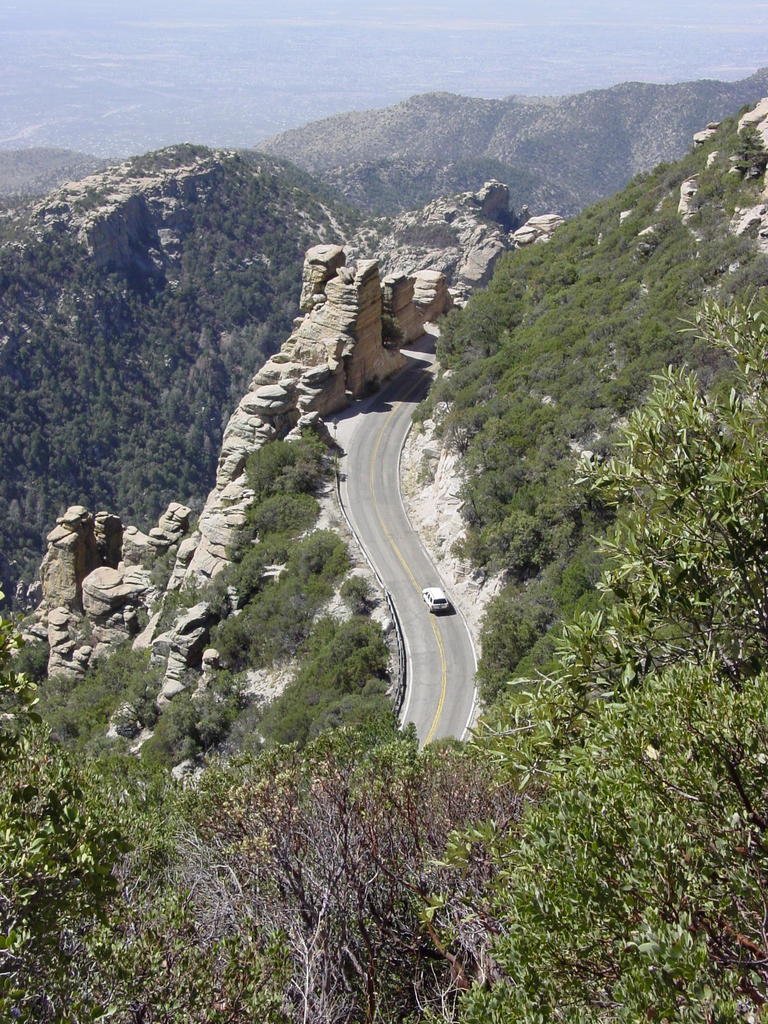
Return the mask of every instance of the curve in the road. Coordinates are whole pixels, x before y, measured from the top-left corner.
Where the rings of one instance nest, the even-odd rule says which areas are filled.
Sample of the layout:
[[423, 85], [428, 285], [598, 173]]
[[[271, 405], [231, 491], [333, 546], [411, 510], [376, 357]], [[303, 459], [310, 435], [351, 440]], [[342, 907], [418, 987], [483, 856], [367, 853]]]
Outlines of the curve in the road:
[[471, 636], [461, 614], [437, 617], [429, 613], [421, 598], [422, 587], [442, 582], [422, 543], [410, 524], [402, 501], [399, 484], [400, 456], [415, 404], [425, 396], [431, 382], [431, 356], [420, 347], [407, 353], [408, 366], [376, 396], [350, 410], [337, 421], [337, 438], [346, 451], [341, 492], [353, 530], [392, 597], [404, 635], [408, 664], [408, 688], [402, 714], [403, 723], [413, 722], [423, 744], [444, 736], [463, 736], [472, 718], [475, 696], [475, 659]]

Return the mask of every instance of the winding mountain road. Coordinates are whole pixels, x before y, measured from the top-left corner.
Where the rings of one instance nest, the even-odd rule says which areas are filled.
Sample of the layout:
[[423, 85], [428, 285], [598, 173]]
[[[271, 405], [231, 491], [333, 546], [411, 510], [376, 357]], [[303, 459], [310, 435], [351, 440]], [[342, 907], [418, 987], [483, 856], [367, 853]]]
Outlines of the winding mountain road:
[[433, 378], [433, 339], [428, 334], [414, 347], [403, 351], [409, 361], [404, 369], [387, 383], [376, 396], [352, 407], [337, 418], [335, 429], [338, 442], [346, 453], [341, 462], [341, 495], [354, 530], [393, 598], [404, 635], [408, 668], [408, 685], [401, 716], [403, 724], [413, 722], [422, 744], [443, 737], [463, 737], [472, 718], [475, 696], [475, 658], [471, 638], [463, 617], [457, 611], [437, 616], [428, 612], [420, 593], [425, 586], [442, 586], [450, 596], [421, 541], [408, 520], [400, 494], [399, 467], [401, 449], [416, 405], [425, 397]]

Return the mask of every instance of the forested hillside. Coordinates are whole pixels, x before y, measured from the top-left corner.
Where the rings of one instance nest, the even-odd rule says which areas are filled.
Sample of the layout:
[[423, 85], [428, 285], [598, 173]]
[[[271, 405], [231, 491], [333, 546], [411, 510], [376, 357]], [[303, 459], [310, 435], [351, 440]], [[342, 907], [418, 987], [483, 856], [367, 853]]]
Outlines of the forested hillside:
[[6, 219], [0, 229], [0, 362], [3, 415], [0, 430], [0, 576], [9, 595], [21, 574], [30, 579], [56, 515], [73, 501], [117, 511], [146, 524], [173, 498], [198, 505], [210, 484], [224, 421], [255, 368], [279, 345], [289, 330], [299, 292], [303, 254], [308, 245], [336, 235], [338, 221], [327, 202], [311, 192], [306, 177], [269, 159], [181, 146], [142, 157], [54, 194], [22, 217]]
[[[510, 581], [486, 631], [483, 673], [489, 705], [472, 741], [419, 747], [413, 735], [397, 731], [381, 700], [381, 640], [353, 616], [342, 648], [334, 648], [334, 623], [315, 613], [347, 568], [342, 544], [323, 531], [301, 536], [318, 512], [315, 494], [328, 461], [315, 441], [265, 445], [247, 467], [253, 500], [237, 557], [222, 584], [249, 599], [218, 633], [234, 671], [243, 655], [263, 657], [299, 630], [300, 673], [272, 711], [267, 745], [254, 733], [238, 757], [208, 763], [191, 786], [177, 787], [163, 766], [170, 733], [153, 736], [155, 758], [117, 756], [118, 747], [80, 742], [72, 757], [35, 712], [36, 692], [13, 659], [19, 638], [7, 622], [0, 629], [0, 1011], [23, 1024], [225, 1024], [509, 1024], [635, 1024], [639, 1020], [755, 1024], [768, 1002], [766, 915], [768, 800], [768, 598], [768, 412], [765, 179], [768, 151], [755, 130], [731, 123], [679, 165], [663, 166], [558, 230], [550, 242], [505, 258], [490, 289], [449, 320], [441, 340], [444, 377], [426, 411], [441, 417], [443, 437], [467, 456], [467, 554]], [[200, 744], [232, 711], [231, 692], [204, 687], [178, 705]], [[270, 557], [286, 563], [287, 575], [264, 576]], [[115, 703], [123, 677], [119, 664], [108, 678]], [[342, 711], [351, 724], [318, 736]], [[545, 632], [563, 616], [556, 644]], [[85, 690], [81, 719], [94, 709]]]
[[[768, 73], [763, 69], [738, 82], [698, 81], [664, 86], [633, 82], [565, 97], [512, 97], [492, 100], [437, 93], [415, 96], [389, 108], [338, 115], [282, 134], [263, 143], [264, 148], [328, 180], [343, 195], [367, 209], [390, 213], [427, 202], [439, 193], [438, 182], [449, 178], [452, 189], [476, 189], [478, 165], [495, 166], [494, 175], [511, 185], [513, 206], [526, 202], [536, 214], [554, 210], [566, 216], [623, 187], [634, 174], [649, 169], [662, 160], [679, 159], [690, 147], [692, 135], [709, 122], [731, 114], [743, 104], [755, 102], [768, 91]], [[405, 185], [399, 202], [390, 182], [397, 175]]]
[[587, 472], [595, 496], [618, 511], [599, 610], [569, 625], [548, 681], [533, 692], [512, 694], [472, 744], [419, 749], [411, 736], [395, 736], [387, 720], [322, 736], [298, 754], [290, 745], [211, 767], [184, 793], [143, 763], [70, 760], [35, 723], [33, 689], [12, 670], [13, 630], [0, 628], [0, 691], [6, 712], [0, 734], [0, 881], [0, 1007], [8, 1018], [25, 1022], [250, 1022], [507, 1022], [678, 1020], [740, 1022], [758, 1020], [768, 985], [765, 945], [766, 642], [765, 607], [768, 382], [764, 369], [768, 324], [764, 307], [747, 312], [704, 309], [699, 337], [722, 356], [730, 386], [708, 398], [693, 374], [671, 370], [625, 429], [620, 456]]
[[[696, 366], [707, 386], [717, 377], [721, 361], [711, 347], [703, 348], [689, 327], [704, 297], [748, 297], [768, 282], [768, 258], [755, 237], [760, 219], [739, 235], [729, 228], [736, 209], [759, 209], [767, 156], [750, 128], [738, 136], [735, 121], [728, 121], [711, 140], [677, 164], [662, 166], [558, 229], [549, 243], [504, 256], [488, 289], [446, 320], [438, 352], [446, 373], [421, 415], [438, 411], [443, 440], [463, 455], [468, 474], [463, 493], [467, 535], [461, 551], [475, 564], [504, 577], [507, 586], [486, 615], [480, 676], [485, 697], [491, 700], [508, 678], [547, 667], [552, 651], [550, 628], [574, 608], [590, 602], [600, 563], [591, 537], [603, 530], [611, 515], [577, 482], [576, 464], [583, 449], [602, 457], [611, 447], [615, 430], [650, 390], [652, 376], [671, 364]], [[682, 183], [698, 175], [689, 209], [679, 210]]]

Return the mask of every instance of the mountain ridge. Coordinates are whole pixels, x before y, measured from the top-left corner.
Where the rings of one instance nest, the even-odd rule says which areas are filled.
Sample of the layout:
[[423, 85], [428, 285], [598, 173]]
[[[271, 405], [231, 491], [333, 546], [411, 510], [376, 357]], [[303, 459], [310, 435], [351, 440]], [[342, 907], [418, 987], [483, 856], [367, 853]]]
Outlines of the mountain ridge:
[[[526, 173], [557, 191], [560, 213], [570, 214], [625, 185], [631, 176], [664, 160], [680, 158], [689, 147], [692, 134], [709, 121], [725, 117], [743, 105], [757, 101], [768, 89], [768, 68], [761, 68], [745, 79], [730, 83], [711, 79], [673, 84], [628, 83], [561, 97], [480, 99], [448, 93], [421, 93], [388, 108], [339, 115], [276, 135], [260, 144], [265, 151], [283, 157], [328, 180], [350, 199], [355, 195], [355, 174], [344, 168], [390, 160], [431, 161], [442, 167], [459, 160], [485, 158], [500, 161], [514, 174]], [[513, 193], [513, 204], [529, 201], [525, 196]], [[532, 210], [543, 213], [534, 192]]]

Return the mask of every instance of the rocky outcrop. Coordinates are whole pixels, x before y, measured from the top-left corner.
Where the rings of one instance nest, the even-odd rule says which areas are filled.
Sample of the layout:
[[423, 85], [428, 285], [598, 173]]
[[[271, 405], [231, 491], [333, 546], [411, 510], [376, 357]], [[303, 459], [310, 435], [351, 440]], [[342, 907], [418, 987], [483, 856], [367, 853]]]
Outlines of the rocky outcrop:
[[425, 324], [435, 320], [449, 310], [453, 304], [446, 277], [442, 272], [431, 270], [421, 270], [412, 275], [388, 275], [383, 282], [383, 296], [384, 312], [394, 319], [402, 332], [405, 344], [414, 341], [423, 335]]
[[310, 311], [317, 301], [322, 301], [327, 283], [347, 261], [343, 248], [337, 245], [318, 245], [307, 251], [303, 269], [300, 308], [305, 313]]
[[355, 249], [378, 260], [386, 279], [396, 280], [425, 271], [432, 271], [444, 275], [455, 301], [464, 302], [474, 289], [489, 281], [498, 258], [513, 245], [508, 230], [516, 224], [509, 206], [509, 191], [507, 186], [497, 181], [489, 181], [476, 193], [469, 192], [450, 197], [437, 199], [422, 209], [404, 214], [394, 219], [389, 229], [381, 235], [372, 235], [369, 228], [351, 240]]
[[227, 152], [201, 151], [196, 155], [190, 148], [178, 147], [176, 151], [182, 158], [167, 161], [171, 166], [142, 166], [140, 160], [130, 160], [104, 171], [64, 185], [38, 204], [33, 215], [36, 222], [45, 230], [75, 231], [79, 242], [85, 247], [97, 267], [126, 274], [138, 274], [150, 278], [163, 276], [177, 264], [181, 249], [180, 240], [192, 227], [191, 211], [195, 203], [214, 188], [222, 172], [222, 161], [235, 156]]
[[216, 619], [208, 603], [200, 602], [181, 615], [171, 630], [157, 638], [152, 645], [153, 655], [167, 658], [166, 672], [157, 702], [161, 708], [187, 686], [187, 672], [192, 668], [198, 668], [201, 664], [203, 652], [206, 648], [211, 626]]
[[729, 227], [730, 232], [737, 236], [747, 235], [755, 239], [758, 250], [764, 253], [768, 253], [768, 203], [760, 203], [753, 207], [747, 208], [737, 208], [731, 221]]
[[739, 120], [738, 129], [740, 133], [747, 127], [751, 127], [755, 128], [764, 145], [764, 148], [768, 149], [768, 97], [765, 97], [752, 109], [744, 114]]
[[41, 567], [42, 599], [28, 628], [30, 635], [46, 634], [50, 648], [48, 675], [82, 676], [90, 662], [104, 656], [139, 632], [139, 608], [150, 608], [160, 595], [153, 583], [149, 571], [159, 556], [177, 549], [188, 528], [191, 509], [173, 501], [154, 527], [146, 534], [131, 526], [124, 528], [118, 516], [102, 511], [94, 515], [82, 506], [71, 506], [48, 536], [48, 548]]
[[[365, 259], [350, 268], [339, 262], [341, 257], [334, 247], [320, 247], [309, 251], [304, 278], [312, 292], [311, 309], [299, 321], [279, 352], [258, 371], [225, 428], [215, 484], [200, 515], [198, 531], [193, 540], [180, 547], [169, 587], [179, 587], [187, 583], [198, 584], [214, 578], [228, 563], [228, 553], [245, 521], [246, 510], [253, 496], [244, 473], [248, 456], [272, 439], [288, 437], [303, 420], [306, 427], [319, 427], [319, 418], [339, 410], [399, 369], [405, 361], [398, 348], [388, 344], [382, 334], [384, 304], [377, 262]], [[331, 278], [325, 274], [333, 265], [337, 269]]]
[[149, 574], [138, 570], [127, 571], [104, 566], [94, 570], [83, 582], [83, 603], [85, 615], [91, 626], [92, 659], [96, 660], [135, 636], [139, 629], [138, 607], [145, 602], [141, 600], [152, 590]]
[[516, 247], [523, 247], [531, 244], [549, 241], [555, 230], [564, 223], [564, 218], [556, 214], [547, 214], [529, 218], [525, 223], [511, 235]]
[[163, 554], [180, 541], [187, 531], [191, 514], [190, 508], [177, 502], [172, 502], [160, 518], [157, 525], [146, 534], [134, 526], [127, 526], [123, 532], [122, 561], [126, 566], [150, 566], [156, 558]]
[[706, 125], [705, 129], [695, 133], [693, 136], [693, 142], [695, 146], [703, 145], [716, 135], [721, 126], [721, 122], [715, 121], [711, 121]]
[[82, 583], [86, 576], [95, 568], [102, 564], [95, 528], [94, 516], [82, 506], [76, 505], [68, 508], [66, 512], [57, 519], [55, 528], [47, 535], [47, 550], [41, 566], [42, 609], [65, 607], [74, 612], [82, 612]]
[[88, 665], [92, 652], [92, 647], [81, 639], [78, 627], [78, 617], [73, 615], [70, 608], [63, 606], [49, 610], [47, 617], [47, 638], [49, 646], [49, 657], [47, 669], [48, 676], [62, 676], [66, 678], [78, 678], [83, 675]]
[[678, 213], [681, 217], [683, 223], [687, 225], [697, 210], [697, 206], [695, 201], [699, 190], [699, 176], [696, 174], [683, 181], [680, 187], [680, 196], [678, 206]]

